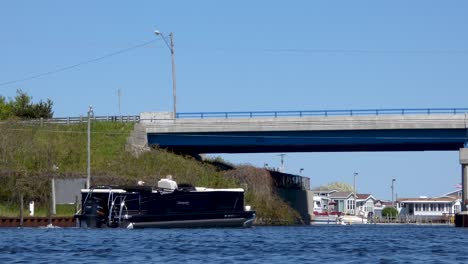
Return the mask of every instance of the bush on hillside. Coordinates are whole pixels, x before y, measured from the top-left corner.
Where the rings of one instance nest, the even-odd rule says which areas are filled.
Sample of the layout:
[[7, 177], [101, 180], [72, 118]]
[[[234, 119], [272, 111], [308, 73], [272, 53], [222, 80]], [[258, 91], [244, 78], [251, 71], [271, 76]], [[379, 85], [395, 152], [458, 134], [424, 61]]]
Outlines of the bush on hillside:
[[8, 100], [4, 97], [0, 95], [0, 120], [3, 120], [11, 118], [28, 119], [49, 118], [53, 118], [53, 108], [52, 110], [53, 103], [49, 98], [45, 101], [40, 100], [38, 103], [33, 103], [31, 96], [21, 90], [17, 90], [17, 94], [14, 99]]

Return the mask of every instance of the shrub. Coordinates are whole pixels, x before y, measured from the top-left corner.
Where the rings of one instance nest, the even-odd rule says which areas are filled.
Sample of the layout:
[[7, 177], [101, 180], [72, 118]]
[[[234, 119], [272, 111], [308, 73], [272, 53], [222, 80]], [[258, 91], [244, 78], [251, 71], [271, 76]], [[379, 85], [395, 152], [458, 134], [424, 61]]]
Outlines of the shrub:
[[398, 216], [398, 210], [396, 208], [392, 207], [385, 207], [382, 211], [382, 216], [385, 217], [389, 217], [393, 218], [397, 216]]

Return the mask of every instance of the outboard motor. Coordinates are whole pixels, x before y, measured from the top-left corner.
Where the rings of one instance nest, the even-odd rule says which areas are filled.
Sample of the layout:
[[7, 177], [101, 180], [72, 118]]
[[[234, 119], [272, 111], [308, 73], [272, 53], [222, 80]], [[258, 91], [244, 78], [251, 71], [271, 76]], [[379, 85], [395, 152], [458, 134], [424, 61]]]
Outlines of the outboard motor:
[[107, 220], [106, 215], [104, 207], [102, 205], [102, 199], [101, 199], [97, 197], [91, 197], [85, 201], [84, 208], [84, 213], [81, 219], [79, 220], [83, 221], [84, 220], [88, 228], [100, 228], [102, 225]]

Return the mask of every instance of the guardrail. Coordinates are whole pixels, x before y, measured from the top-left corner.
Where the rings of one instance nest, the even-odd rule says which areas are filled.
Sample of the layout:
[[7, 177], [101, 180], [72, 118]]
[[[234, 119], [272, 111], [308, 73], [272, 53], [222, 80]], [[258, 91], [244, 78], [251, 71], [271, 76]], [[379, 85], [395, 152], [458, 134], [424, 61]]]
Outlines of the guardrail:
[[348, 116], [393, 115], [427, 114], [461, 114], [468, 113], [468, 108], [411, 108], [407, 109], [366, 109], [344, 110], [314, 110], [292, 111], [252, 111], [230, 112], [201, 112], [181, 113], [177, 113], [176, 118], [191, 118], [195, 119], [214, 118], [245, 118], [268, 117], [298, 117], [321, 116]]
[[[77, 117], [62, 117], [46, 119], [42, 118], [40, 119], [24, 120], [20, 121], [21, 123], [32, 124], [40, 124], [38, 125], [47, 124], [77, 124], [86, 123], [89, 117], [86, 116], [81, 116]], [[127, 123], [137, 123], [141, 120], [139, 116], [93, 116], [92, 121], [118, 122]]]

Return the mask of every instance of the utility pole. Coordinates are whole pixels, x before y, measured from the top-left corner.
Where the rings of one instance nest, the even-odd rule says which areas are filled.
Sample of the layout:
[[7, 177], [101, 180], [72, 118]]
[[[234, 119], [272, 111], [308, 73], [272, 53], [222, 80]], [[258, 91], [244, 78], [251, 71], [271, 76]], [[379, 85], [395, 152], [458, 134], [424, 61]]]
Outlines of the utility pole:
[[353, 175], [353, 191], [356, 198], [354, 201], [354, 214], [355, 216], [357, 212], [356, 207], [357, 192], [356, 189], [356, 177], [359, 173], [358, 172], [354, 172]]
[[175, 59], [174, 38], [174, 34], [172, 31], [169, 35], [170, 39], [170, 44], [169, 44], [164, 36], [160, 31], [156, 30], [154, 33], [162, 38], [166, 45], [169, 49], [171, 53], [172, 71], [173, 91], [173, 119], [177, 118], [177, 109], [176, 104], [177, 106], [176, 99], [176, 72]]
[[279, 170], [280, 172], [284, 172], [284, 156], [287, 154], [279, 154], [278, 156], [282, 157], [281, 158], [281, 165]]
[[91, 105], [89, 107], [88, 114], [88, 118], [87, 137], [87, 179], [86, 186], [88, 190], [90, 187], [91, 170], [90, 166], [91, 150], [91, 119], [94, 115], [93, 109]]
[[396, 180], [397, 179], [392, 179], [392, 183], [391, 187], [392, 193], [392, 206], [395, 207], [394, 198], [394, 183]]
[[176, 103], [176, 75], [175, 60], [174, 41], [174, 33], [172, 32], [169, 34], [170, 38], [170, 46], [171, 52], [172, 70], [173, 89], [173, 108], [174, 120], [177, 116]]
[[119, 115], [120, 119], [122, 119], [121, 112], [121, 90], [119, 87], [118, 92], [118, 103]]
[[353, 191], [357, 196], [356, 185], [356, 177], [359, 173], [358, 172], [354, 172], [353, 175], [354, 176], [353, 179]]

